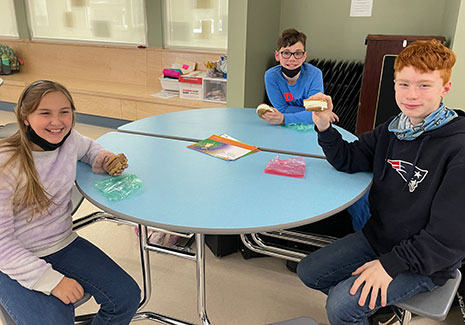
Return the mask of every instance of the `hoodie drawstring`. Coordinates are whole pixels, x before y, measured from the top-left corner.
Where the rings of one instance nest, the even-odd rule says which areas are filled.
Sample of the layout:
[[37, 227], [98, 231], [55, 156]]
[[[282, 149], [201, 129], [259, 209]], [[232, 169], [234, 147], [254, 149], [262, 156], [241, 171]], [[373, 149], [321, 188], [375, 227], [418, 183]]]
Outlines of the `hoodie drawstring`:
[[430, 135], [426, 135], [422, 140], [417, 151], [415, 158], [413, 162], [413, 167], [406, 176], [406, 179], [407, 181], [403, 188], [404, 189], [407, 187], [414, 174], [415, 170], [414, 170], [419, 159], [422, 148], [429, 140], [431, 138]]

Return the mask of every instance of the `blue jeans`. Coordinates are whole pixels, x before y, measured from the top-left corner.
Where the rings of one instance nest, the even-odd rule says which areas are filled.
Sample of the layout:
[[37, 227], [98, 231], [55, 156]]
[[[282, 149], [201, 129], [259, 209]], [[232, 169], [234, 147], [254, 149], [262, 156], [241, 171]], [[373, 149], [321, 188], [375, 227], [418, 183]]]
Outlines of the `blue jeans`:
[[[98, 248], [83, 238], [79, 237], [69, 245], [55, 253], [42, 258], [52, 265], [54, 269], [68, 277], [74, 279], [80, 283], [86, 292], [92, 295], [101, 308], [91, 324], [129, 324], [137, 310], [140, 302], [140, 290], [136, 282], [110, 258]], [[53, 295], [48, 295], [24, 287], [8, 276], [0, 272], [0, 302], [13, 320], [18, 324], [44, 324], [55, 325], [74, 324], [74, 305], [64, 303]]]
[[[331, 244], [312, 253], [303, 259], [297, 266], [297, 274], [304, 284], [313, 289], [319, 290], [328, 295], [326, 303], [327, 315], [331, 325], [348, 324], [368, 324], [368, 317], [381, 307], [380, 297], [378, 296], [375, 308], [371, 311], [368, 306], [370, 300], [368, 296], [365, 306], [359, 306], [358, 302], [361, 292], [361, 287], [353, 297], [349, 291], [357, 277], [350, 274], [364, 263], [380, 258], [368, 242], [361, 231], [344, 237]], [[421, 292], [434, 290], [435, 286], [430, 277], [409, 272], [402, 272], [393, 279], [388, 288], [387, 295], [387, 305], [391, 305], [409, 298]]]

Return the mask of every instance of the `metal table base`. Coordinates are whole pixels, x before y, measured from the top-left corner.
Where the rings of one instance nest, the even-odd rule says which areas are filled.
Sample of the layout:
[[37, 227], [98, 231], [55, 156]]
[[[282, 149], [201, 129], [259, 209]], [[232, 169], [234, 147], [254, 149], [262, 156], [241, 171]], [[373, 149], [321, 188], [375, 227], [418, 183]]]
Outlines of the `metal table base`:
[[[164, 324], [177, 325], [192, 325], [192, 323], [156, 313], [148, 311], [141, 311], [147, 304], [151, 296], [151, 272], [149, 255], [149, 251], [185, 258], [196, 262], [197, 300], [197, 307], [200, 324], [205, 325], [210, 325], [206, 310], [205, 270], [205, 234], [195, 234], [196, 253], [178, 250], [148, 243], [147, 226], [131, 222], [114, 216], [104, 212], [96, 212], [73, 221], [73, 230], [77, 230], [96, 222], [101, 221], [109, 221], [132, 226], [137, 226], [139, 231], [139, 245], [143, 286], [142, 287], [142, 298], [140, 302], [138, 311], [132, 321], [145, 320], [149, 320]], [[91, 322], [95, 314], [76, 315], [75, 324], [87, 324]]]

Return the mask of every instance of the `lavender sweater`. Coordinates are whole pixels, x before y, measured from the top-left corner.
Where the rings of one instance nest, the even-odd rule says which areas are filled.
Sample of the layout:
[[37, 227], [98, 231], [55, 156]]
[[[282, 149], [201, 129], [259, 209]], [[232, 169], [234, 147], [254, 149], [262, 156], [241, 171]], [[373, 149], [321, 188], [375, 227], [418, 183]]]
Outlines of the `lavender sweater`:
[[[73, 130], [62, 146], [53, 151], [34, 151], [33, 155], [35, 166], [43, 186], [55, 204], [51, 204], [49, 212], [39, 216], [35, 216], [31, 221], [29, 212], [24, 210], [13, 216], [11, 201], [13, 192], [20, 178], [24, 184], [24, 177], [19, 177], [17, 165], [12, 164], [0, 171], [0, 271], [27, 288], [49, 294], [61, 280], [64, 276], [55, 270], [41, 258], [56, 252], [70, 244], [78, 235], [72, 231], [71, 202], [71, 193], [76, 174], [76, 162], [80, 160], [93, 166], [94, 171], [103, 172], [102, 163], [105, 155], [112, 154], [105, 151], [101, 145]], [[0, 153], [0, 167], [4, 164], [12, 154], [2, 151]]]

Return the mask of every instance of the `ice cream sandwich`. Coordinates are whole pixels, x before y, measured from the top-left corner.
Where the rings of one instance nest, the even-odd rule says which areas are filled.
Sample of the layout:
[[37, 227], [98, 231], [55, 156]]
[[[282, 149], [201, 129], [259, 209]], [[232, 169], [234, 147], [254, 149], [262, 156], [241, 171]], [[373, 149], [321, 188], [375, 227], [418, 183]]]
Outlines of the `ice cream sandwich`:
[[273, 108], [268, 105], [263, 103], [258, 106], [256, 110], [258, 116], [261, 117], [266, 113], [269, 112], [274, 112]]
[[324, 99], [304, 99], [304, 106], [307, 111], [312, 111], [317, 112], [322, 111], [328, 108], [327, 101]]
[[121, 154], [114, 155], [113, 157], [109, 158], [105, 165], [105, 169], [108, 173], [109, 174], [113, 176], [116, 172], [120, 170], [127, 162], [128, 161], [126, 157], [123, 153], [119, 153]]

